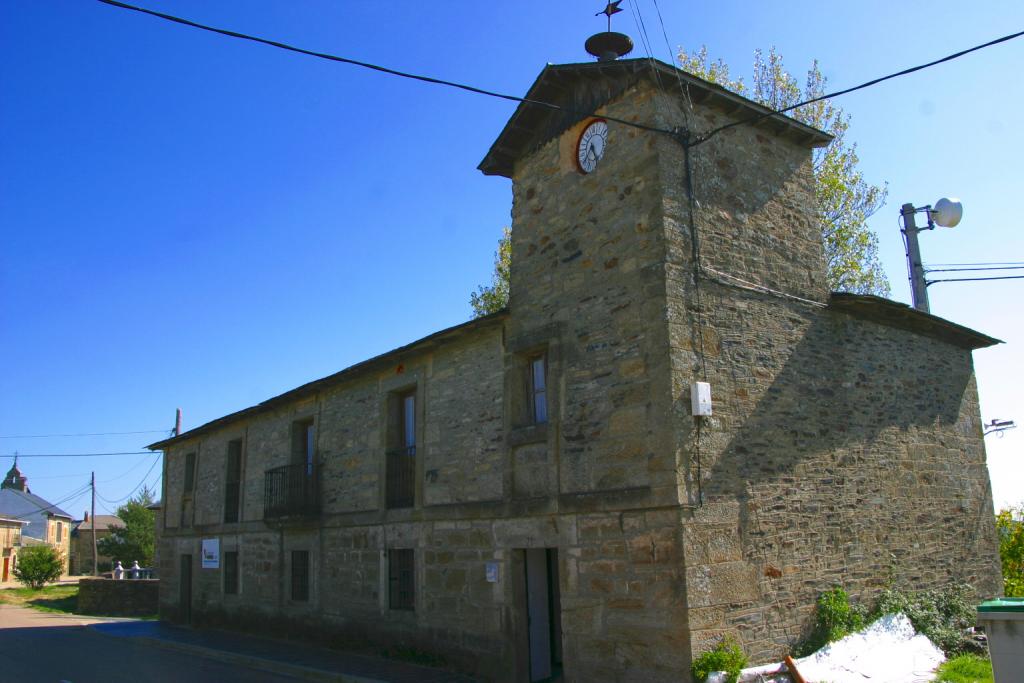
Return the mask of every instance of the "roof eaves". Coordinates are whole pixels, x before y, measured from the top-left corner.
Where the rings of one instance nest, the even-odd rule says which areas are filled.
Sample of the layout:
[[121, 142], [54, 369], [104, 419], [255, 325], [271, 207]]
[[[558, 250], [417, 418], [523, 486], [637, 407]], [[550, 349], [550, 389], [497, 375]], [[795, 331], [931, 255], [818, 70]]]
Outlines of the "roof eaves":
[[496, 312], [438, 331], [404, 346], [396, 348], [374, 357], [360, 362], [331, 375], [307, 383], [264, 401], [258, 404], [213, 420], [176, 436], [150, 444], [146, 448], [152, 450], [161, 450], [170, 445], [186, 441], [199, 435], [246, 417], [266, 412], [280, 405], [351, 379], [363, 372], [369, 371], [404, 354], [420, 351], [428, 346], [439, 342], [444, 338], [484, 328], [506, 318], [509, 310], [504, 308]]
[[904, 303], [894, 301], [882, 297], [841, 292], [833, 292], [829, 302], [829, 308], [885, 325], [926, 335], [951, 343], [962, 348], [973, 350], [993, 346], [1005, 342], [937, 316], [913, 308]]

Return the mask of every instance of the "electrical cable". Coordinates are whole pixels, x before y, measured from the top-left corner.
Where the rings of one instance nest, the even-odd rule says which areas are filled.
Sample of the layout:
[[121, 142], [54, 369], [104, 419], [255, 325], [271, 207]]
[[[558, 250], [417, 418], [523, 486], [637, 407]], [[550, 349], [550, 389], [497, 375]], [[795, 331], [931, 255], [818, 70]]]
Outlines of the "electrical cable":
[[[97, 483], [106, 484], [119, 480], [130, 474], [140, 468], [146, 462], [145, 459], [140, 458], [135, 465], [124, 472], [110, 479], [105, 480]], [[158, 457], [162, 454], [158, 452], [152, 452], [151, 454]]]
[[153, 453], [153, 451], [140, 451], [136, 452], [117, 452], [95, 453], [74, 453], [52, 454], [22, 454], [18, 453], [12, 454], [0, 454], [0, 457], [19, 458], [65, 457], [91, 457], [110, 456], [133, 455], [148, 455]]
[[[661, 28], [667, 51], [669, 55], [669, 63], [673, 65], [676, 79], [680, 89], [680, 93], [685, 97], [688, 105], [692, 110], [693, 104], [689, 92], [689, 86], [684, 84], [680, 74], [680, 70], [676, 65], [678, 56], [673, 53], [661, 12], [660, 7], [657, 0], [653, 0], [653, 2]], [[683, 107], [684, 116], [688, 123], [689, 115], [687, 109]]]
[[1019, 262], [993, 262], [971, 263], [931, 263], [927, 264], [928, 267], [935, 266], [947, 267], [966, 266], [1018, 266], [1016, 265], [1024, 266], [1024, 262], [1017, 261]]
[[111, 436], [118, 435], [131, 435], [157, 433], [167, 433], [167, 429], [149, 430], [137, 431], [115, 432], [91, 433], [47, 434], [0, 436], [0, 439], [19, 439], [40, 438], [63, 437]]
[[[584, 118], [595, 116], [592, 112], [585, 112], [547, 102], [520, 97], [443, 79], [406, 72], [358, 60], [301, 48], [281, 42], [202, 24], [179, 17], [113, 0], [96, 0], [106, 5], [137, 12], [175, 23], [226, 36], [254, 42], [301, 54], [360, 67], [400, 77], [427, 83], [446, 86], [473, 93], [569, 113]], [[723, 131], [737, 126], [749, 124], [799, 108], [819, 101], [836, 97], [869, 87], [888, 80], [922, 70], [1019, 37], [1024, 36], [1024, 30], [961, 51], [924, 64], [871, 80], [856, 86], [830, 93], [798, 103], [780, 110], [772, 110], [744, 120], [732, 122], [711, 130], [689, 142], [689, 146], [698, 146]], [[678, 132], [609, 116], [603, 115], [606, 120], [643, 130], [665, 134], [678, 139]]]
[[[492, 91], [477, 87], [433, 77], [410, 73], [353, 59], [292, 46], [281, 42], [205, 25], [175, 16], [113, 0], [96, 0], [104, 4], [123, 9], [131, 10], [190, 27], [226, 36], [254, 42], [305, 55], [356, 66], [400, 77], [427, 83], [451, 87], [469, 92], [569, 113], [585, 118], [596, 116], [591, 112], [584, 112], [555, 104]], [[605, 115], [601, 115], [604, 119], [643, 130], [673, 135], [673, 131]]]
[[966, 268], [924, 268], [924, 272], [967, 272], [990, 271], [1017, 270], [1024, 270], [1024, 266], [1001, 266], [997, 267], [988, 267]]
[[965, 278], [953, 279], [948, 279], [926, 280], [926, 285], [943, 282], [959, 282], [980, 281], [1001, 280], [1020, 279], [1024, 279], [1024, 276], [999, 276], [997, 277]]
[[108, 504], [115, 505], [130, 498], [137, 491], [147, 482], [147, 480], [155, 467], [162, 460], [156, 459], [147, 471], [140, 483], [125, 496], [115, 500], [108, 499], [97, 493], [97, 497]]
[[693, 146], [700, 145], [719, 133], [737, 126], [752, 124], [764, 119], [780, 114], [820, 101], [837, 97], [875, 85], [888, 80], [913, 73], [964, 56], [973, 52], [1024, 36], [1024, 31], [1014, 33], [1004, 36], [921, 65], [912, 67], [881, 77], [873, 79], [864, 83], [807, 100], [779, 110], [775, 110], [746, 119], [723, 125], [706, 132], [689, 144]]

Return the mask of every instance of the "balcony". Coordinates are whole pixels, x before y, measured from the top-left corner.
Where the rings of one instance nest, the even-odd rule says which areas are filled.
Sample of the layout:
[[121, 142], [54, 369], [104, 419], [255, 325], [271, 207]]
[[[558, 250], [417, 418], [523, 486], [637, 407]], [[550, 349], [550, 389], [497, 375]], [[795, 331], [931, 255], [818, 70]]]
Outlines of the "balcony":
[[386, 457], [386, 505], [388, 509], [414, 507], [415, 494], [416, 450], [415, 446], [387, 451]]
[[297, 464], [283, 466], [267, 470], [265, 474], [265, 493], [264, 518], [303, 517], [311, 517], [320, 514], [319, 475], [317, 465]]

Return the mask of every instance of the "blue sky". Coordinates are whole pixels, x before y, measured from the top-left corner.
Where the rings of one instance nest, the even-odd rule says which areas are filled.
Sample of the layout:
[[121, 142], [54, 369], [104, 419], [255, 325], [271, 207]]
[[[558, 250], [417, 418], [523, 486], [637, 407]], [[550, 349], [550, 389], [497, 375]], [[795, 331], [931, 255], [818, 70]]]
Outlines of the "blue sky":
[[[512, 103], [409, 81], [209, 34], [86, 0], [5, 0], [0, 6], [0, 418], [0, 455], [136, 451], [160, 434], [27, 439], [11, 436], [169, 429], [180, 406], [187, 429], [470, 317], [468, 292], [489, 279], [496, 240], [510, 220], [510, 182], [481, 175], [476, 166], [515, 107]], [[901, 203], [927, 204], [944, 195], [960, 196], [966, 207], [961, 227], [921, 234], [926, 263], [1024, 261], [1023, 224], [1012, 204], [1020, 195], [1024, 146], [1018, 120], [1024, 99], [1017, 85], [1024, 58], [1024, 38], [843, 98], [866, 179], [889, 186], [889, 203], [871, 220], [896, 300], [910, 300], [896, 218]], [[153, 9], [314, 49], [522, 96], [544, 64], [587, 60], [582, 42], [603, 27], [600, 1], [408, 2], [138, 0]], [[1024, 28], [1021, 2], [931, 2], [785, 3], [688, 3], [659, 0], [671, 47], [707, 48], [731, 64], [735, 75], [749, 74], [753, 49], [775, 45], [795, 74], [817, 58], [834, 89], [848, 86]], [[932, 312], [1008, 342], [975, 354], [983, 417], [1024, 420], [1019, 380], [1024, 363], [1023, 280], [933, 285]], [[113, 509], [143, 481], [159, 485], [155, 456], [23, 459], [33, 491], [56, 503], [76, 491], [96, 470], [101, 508]], [[987, 439], [996, 505], [1024, 500], [1023, 429]], [[641, 13], [657, 59], [669, 59], [653, 0], [626, 0], [622, 6]], [[632, 35], [643, 57], [634, 11], [618, 14], [615, 27]], [[79, 516], [89, 498], [79, 494], [63, 506]]]

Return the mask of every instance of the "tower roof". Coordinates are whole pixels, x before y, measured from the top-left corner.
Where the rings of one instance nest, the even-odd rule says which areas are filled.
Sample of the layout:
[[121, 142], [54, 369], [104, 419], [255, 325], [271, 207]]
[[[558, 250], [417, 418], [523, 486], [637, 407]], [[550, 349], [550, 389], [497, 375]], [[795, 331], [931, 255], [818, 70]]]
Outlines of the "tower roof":
[[2, 482], [0, 482], [0, 489], [10, 489], [25, 492], [29, 492], [27, 485], [27, 478], [21, 472], [17, 466], [17, 456], [14, 463]]
[[[679, 91], [677, 76], [686, 88], [692, 102], [741, 116], [769, 115], [772, 110], [755, 102], [658, 60], [643, 58], [599, 62], [547, 65], [538, 76], [524, 99], [554, 104], [567, 109], [555, 109], [522, 101], [478, 167], [484, 174], [511, 177], [515, 161], [583, 119], [642, 79], [653, 82], [658, 78], [669, 91]], [[831, 135], [782, 114], [775, 114], [764, 118], [753, 125], [778, 135], [788, 137], [798, 144], [813, 148], [826, 146], [832, 139]]]

